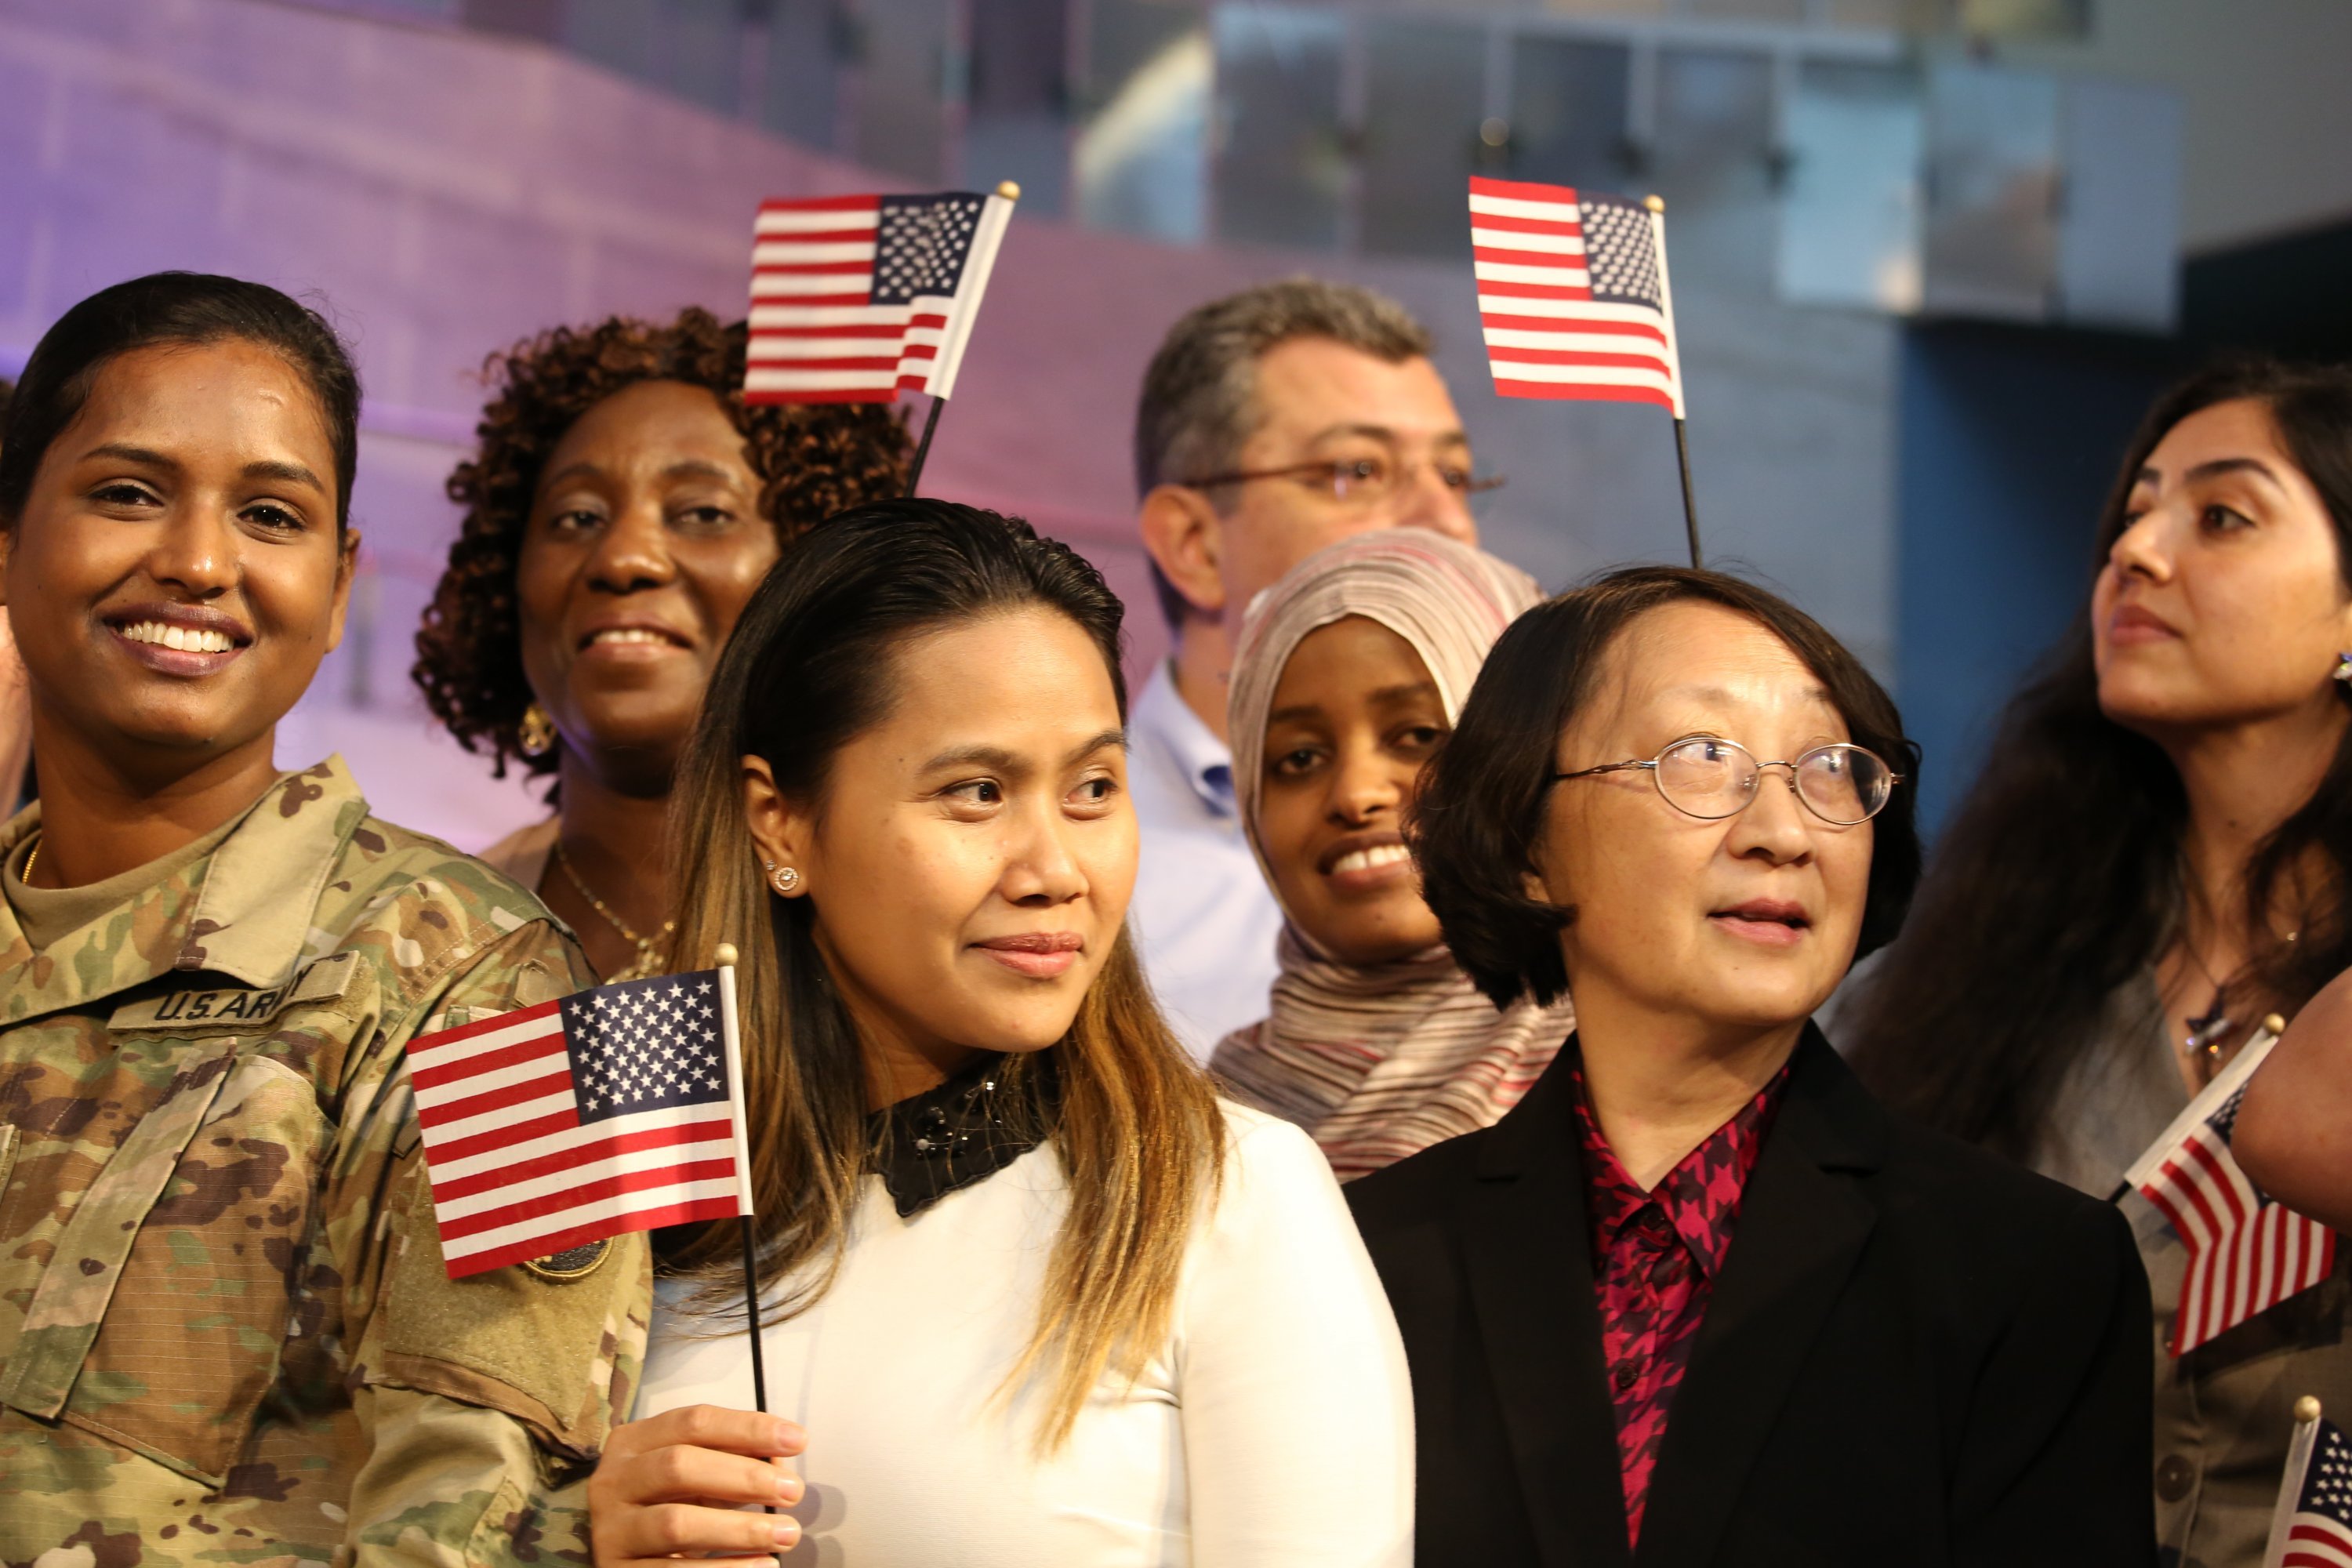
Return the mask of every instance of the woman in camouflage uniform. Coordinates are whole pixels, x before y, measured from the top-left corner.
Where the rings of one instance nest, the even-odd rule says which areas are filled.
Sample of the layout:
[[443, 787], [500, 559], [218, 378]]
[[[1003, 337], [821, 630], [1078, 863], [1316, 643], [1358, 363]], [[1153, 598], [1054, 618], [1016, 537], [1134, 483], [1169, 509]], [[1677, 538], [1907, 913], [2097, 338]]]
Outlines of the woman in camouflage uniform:
[[322, 320], [270, 289], [225, 279], [166, 273], [108, 289], [69, 310], [35, 350], [0, 437], [0, 589], [28, 667], [40, 800], [0, 832], [0, 1561], [541, 1562], [581, 1542], [569, 1478], [592, 1459], [636, 1380], [650, 1281], [639, 1238], [452, 1283], [440, 1259], [402, 1052], [412, 1037], [574, 989], [578, 950], [526, 891], [444, 846], [375, 820], [339, 760], [279, 774], [273, 731], [339, 638], [357, 542], [348, 527], [360, 390], [343, 349]]

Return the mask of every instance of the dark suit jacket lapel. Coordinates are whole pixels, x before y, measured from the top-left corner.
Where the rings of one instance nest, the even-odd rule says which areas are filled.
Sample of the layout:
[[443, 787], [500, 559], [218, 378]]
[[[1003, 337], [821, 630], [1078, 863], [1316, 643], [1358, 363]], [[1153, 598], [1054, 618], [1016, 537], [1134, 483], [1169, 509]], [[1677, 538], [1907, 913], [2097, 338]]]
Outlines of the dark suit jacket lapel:
[[1873, 1227], [1875, 1215], [1854, 1177], [1877, 1167], [1885, 1146], [1885, 1115], [1811, 1026], [1797, 1051], [1782, 1103], [1746, 1187], [1734, 1237], [1673, 1407], [1650, 1489], [1638, 1558], [1641, 1568], [1698, 1568], [1715, 1561], [1732, 1506]]
[[1626, 1568], [1629, 1563], [1614, 1420], [1607, 1387], [1591, 1255], [1582, 1166], [1565, 1065], [1575, 1058], [1572, 1041], [1528, 1096], [1484, 1141], [1476, 1182], [1459, 1191], [1457, 1223], [1473, 1309], [1508, 1438], [1517, 1479], [1544, 1561], [1551, 1568]]

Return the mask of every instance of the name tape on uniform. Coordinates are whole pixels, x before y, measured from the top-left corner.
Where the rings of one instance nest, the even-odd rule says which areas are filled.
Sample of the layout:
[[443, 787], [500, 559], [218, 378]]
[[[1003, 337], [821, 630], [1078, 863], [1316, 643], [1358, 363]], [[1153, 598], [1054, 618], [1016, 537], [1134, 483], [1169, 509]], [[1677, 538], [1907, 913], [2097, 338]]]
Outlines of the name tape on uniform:
[[179, 1030], [194, 1024], [236, 1023], [249, 1025], [268, 1019], [286, 1007], [341, 999], [354, 977], [356, 953], [340, 953], [310, 964], [291, 985], [268, 988], [190, 988], [124, 1005], [110, 1016], [109, 1027], [112, 1031]]

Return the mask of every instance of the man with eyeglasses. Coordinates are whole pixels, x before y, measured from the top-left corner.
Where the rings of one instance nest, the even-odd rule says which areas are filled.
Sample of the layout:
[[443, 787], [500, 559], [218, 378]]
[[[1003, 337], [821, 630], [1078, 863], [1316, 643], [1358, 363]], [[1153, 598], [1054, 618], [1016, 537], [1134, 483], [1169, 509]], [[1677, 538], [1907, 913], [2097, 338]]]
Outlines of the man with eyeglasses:
[[1348, 534], [1381, 528], [1423, 527], [1475, 545], [1474, 497], [1499, 482], [1475, 476], [1468, 439], [1421, 324], [1393, 300], [1356, 287], [1301, 277], [1246, 290], [1197, 308], [1172, 327], [1144, 377], [1134, 440], [1140, 531], [1175, 647], [1147, 682], [1131, 713], [1130, 786], [1141, 829], [1141, 860], [1131, 910], [1148, 973], [1181, 1038], [1203, 1061], [1224, 1034], [1265, 1016], [1281, 916], [1244, 838], [1235, 808], [1225, 717], [1232, 647], [1251, 598], [1315, 551]]

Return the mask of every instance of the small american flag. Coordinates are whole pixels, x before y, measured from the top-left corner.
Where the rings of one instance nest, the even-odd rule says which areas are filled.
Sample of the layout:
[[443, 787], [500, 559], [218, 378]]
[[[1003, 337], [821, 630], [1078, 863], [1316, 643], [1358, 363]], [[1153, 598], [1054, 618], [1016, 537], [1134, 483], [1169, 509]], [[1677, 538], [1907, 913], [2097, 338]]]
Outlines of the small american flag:
[[2290, 1455], [2263, 1568], [2352, 1568], [2352, 1444], [2332, 1421], [2318, 1415], [2300, 1425]]
[[1497, 394], [1512, 397], [1649, 402], [1666, 407], [1679, 421], [1685, 411], [1661, 216], [1640, 204], [1608, 195], [1581, 195], [1570, 187], [1473, 177], [1469, 198], [1478, 304]]
[[950, 395], [1014, 204], [1003, 195], [954, 192], [922, 195], [865, 195], [769, 201], [761, 205], [756, 224], [745, 397], [752, 403], [890, 402], [903, 390], [923, 391], [943, 400]]
[[452, 1279], [633, 1231], [751, 1213], [731, 968], [721, 968], [605, 985], [419, 1038], [407, 1048], [445, 1262]]
[[2176, 1229], [2189, 1254], [2168, 1347], [2177, 1357], [2326, 1279], [2334, 1266], [2335, 1233], [2267, 1198], [2238, 1167], [2231, 1152], [2231, 1138], [2248, 1080], [2277, 1039], [2265, 1026], [2126, 1173], [2126, 1184], [2141, 1192]]

